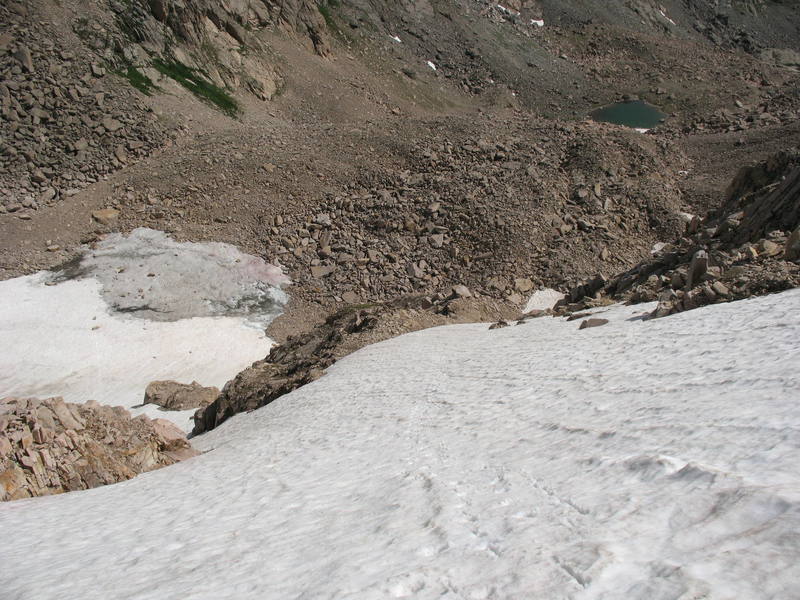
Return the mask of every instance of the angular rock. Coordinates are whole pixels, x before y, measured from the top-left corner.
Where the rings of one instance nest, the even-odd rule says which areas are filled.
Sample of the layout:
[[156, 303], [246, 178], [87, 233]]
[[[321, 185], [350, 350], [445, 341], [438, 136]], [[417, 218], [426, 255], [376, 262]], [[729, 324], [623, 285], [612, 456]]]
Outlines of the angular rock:
[[360, 298], [359, 295], [352, 291], [347, 291], [342, 294], [342, 299], [344, 303], [351, 304], [356, 304], [360, 302]]
[[466, 286], [458, 284], [452, 287], [452, 296], [456, 298], [470, 298], [473, 296], [470, 290]]
[[708, 270], [708, 256], [707, 252], [703, 250], [698, 250], [693, 256], [688, 270], [686, 288], [687, 290], [691, 289], [699, 283]]
[[112, 226], [116, 224], [119, 217], [120, 211], [112, 208], [106, 208], [92, 212], [92, 218], [99, 223], [103, 225]]
[[14, 54], [14, 58], [18, 61], [25, 71], [32, 72], [34, 68], [33, 62], [30, 50], [25, 46], [20, 46]]
[[321, 279], [330, 275], [335, 271], [335, 267], [331, 266], [322, 265], [318, 266], [311, 266], [311, 275], [317, 279]]
[[183, 384], [173, 381], [153, 381], [146, 387], [143, 404], [155, 404], [169, 410], [184, 410], [202, 408], [214, 401], [219, 394], [219, 389], [215, 387], [205, 387], [196, 382], [189, 384]]
[[528, 278], [516, 278], [515, 281], [515, 289], [519, 292], [524, 294], [532, 290], [534, 286], [534, 284], [532, 280]]

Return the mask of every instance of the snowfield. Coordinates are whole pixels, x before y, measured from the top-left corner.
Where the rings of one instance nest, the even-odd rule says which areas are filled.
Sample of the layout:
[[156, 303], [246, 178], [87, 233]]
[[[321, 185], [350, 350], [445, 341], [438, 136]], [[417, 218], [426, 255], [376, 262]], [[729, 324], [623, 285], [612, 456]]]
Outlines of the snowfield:
[[240, 415], [193, 442], [207, 453], [189, 461], [105, 488], [0, 505], [0, 588], [4, 600], [81, 599], [427, 599], [731, 599], [800, 598], [800, 289], [777, 295], [705, 308], [649, 322], [638, 317], [653, 306], [614, 307], [602, 312], [609, 325], [578, 331], [579, 322], [545, 318], [490, 332], [485, 324], [436, 328], [396, 338], [362, 350], [336, 364], [325, 377], [253, 413]]

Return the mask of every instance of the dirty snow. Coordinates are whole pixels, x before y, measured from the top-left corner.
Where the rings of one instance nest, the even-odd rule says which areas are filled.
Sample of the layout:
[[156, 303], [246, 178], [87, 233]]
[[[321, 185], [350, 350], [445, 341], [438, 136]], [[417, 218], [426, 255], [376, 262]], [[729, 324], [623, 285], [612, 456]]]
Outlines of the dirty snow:
[[[101, 403], [129, 408], [140, 405], [148, 382], [163, 379], [221, 387], [241, 370], [267, 355], [272, 344], [263, 328], [280, 311], [286, 296], [275, 286], [286, 281], [279, 269], [224, 244], [180, 244], [153, 230], [137, 230], [129, 236], [113, 235], [59, 276], [45, 272], [0, 283], [0, 396], [45, 397], [62, 395], [67, 402], [83, 402], [93, 399]], [[170, 419], [185, 430], [191, 429], [191, 411], [162, 411], [153, 405], [132, 409], [132, 413]]]
[[84, 254], [78, 265], [64, 272], [67, 277], [96, 279], [101, 282], [103, 298], [114, 310], [153, 320], [171, 321], [199, 316], [246, 315], [256, 320], [268, 321], [279, 313], [287, 298], [279, 287], [289, 282], [279, 267], [267, 263], [261, 258], [243, 253], [234, 246], [222, 243], [208, 243], [176, 242], [163, 232], [139, 227], [128, 235], [112, 234]]
[[239, 415], [195, 442], [206, 454], [121, 484], [59, 496], [0, 505], [0, 586], [4, 599], [280, 599], [291, 598], [414, 599], [549, 598], [650, 600], [701, 598], [800, 598], [800, 364], [800, 289], [778, 295], [709, 307], [649, 322], [639, 318], [652, 304], [599, 310], [610, 324], [579, 332], [577, 323], [547, 317], [491, 332], [485, 324], [443, 327], [410, 334], [359, 351], [333, 366], [325, 377], [253, 413]]

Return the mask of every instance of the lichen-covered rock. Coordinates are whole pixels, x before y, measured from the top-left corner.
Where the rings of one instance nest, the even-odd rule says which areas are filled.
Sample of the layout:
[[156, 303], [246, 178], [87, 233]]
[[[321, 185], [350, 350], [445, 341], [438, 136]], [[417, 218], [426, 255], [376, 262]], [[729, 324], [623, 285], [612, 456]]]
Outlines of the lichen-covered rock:
[[188, 442], [184, 433], [169, 421], [158, 419], [152, 420], [143, 415], [133, 419], [125, 408], [104, 406], [92, 401], [82, 405], [68, 403], [57, 397], [48, 399], [0, 398], [0, 500], [13, 500], [86, 489], [129, 479], [141, 473], [172, 464], [198, 454]]

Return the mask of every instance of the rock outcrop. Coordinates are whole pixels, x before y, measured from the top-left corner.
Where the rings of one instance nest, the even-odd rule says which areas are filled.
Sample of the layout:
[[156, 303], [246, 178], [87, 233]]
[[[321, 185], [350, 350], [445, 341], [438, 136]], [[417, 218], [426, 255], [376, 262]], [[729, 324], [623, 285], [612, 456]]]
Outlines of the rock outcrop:
[[204, 408], [214, 401], [219, 394], [219, 389], [215, 387], [204, 387], [195, 381], [190, 384], [183, 384], [173, 381], [153, 381], [145, 389], [144, 404], [155, 404], [167, 410], [183, 410]]
[[687, 233], [670, 244], [662, 244], [652, 258], [609, 280], [599, 277], [575, 287], [557, 307], [556, 313], [577, 311], [611, 301], [644, 302], [659, 301], [653, 316], [660, 317], [714, 303], [725, 302], [800, 287], [800, 249], [798, 245], [800, 222], [800, 153], [794, 150], [780, 153], [760, 164], [742, 169], [729, 188], [721, 207], [702, 222], [695, 217], [687, 225]]
[[0, 400], [0, 500], [14, 500], [86, 489], [127, 480], [141, 473], [166, 466], [198, 454], [187, 441], [185, 434], [169, 421], [158, 419], [152, 420], [143, 415], [133, 419], [125, 408], [104, 406], [92, 401], [82, 405], [67, 403], [57, 397], [42, 400], [36, 399], [7, 398]]
[[339, 350], [346, 336], [374, 328], [379, 321], [379, 317], [390, 309], [384, 305], [377, 305], [358, 309], [345, 309], [332, 315], [320, 326], [307, 333], [290, 338], [283, 344], [275, 347], [265, 359], [255, 363], [226, 384], [218, 398], [206, 408], [198, 410], [195, 416], [194, 435], [209, 431], [236, 414], [253, 410], [266, 405], [285, 394], [320, 377], [326, 368], [333, 364], [341, 354]]
[[446, 324], [507, 319], [517, 314], [517, 308], [509, 303], [502, 303], [487, 297], [464, 297], [454, 290], [446, 299], [434, 302], [428, 297], [420, 295], [408, 295], [389, 302], [365, 305], [353, 305], [343, 308], [309, 331], [289, 338], [284, 343], [273, 348], [266, 358], [253, 364], [227, 383], [215, 401], [195, 414], [194, 435], [209, 431], [236, 414], [257, 409], [298, 388], [319, 378], [325, 370], [339, 359], [365, 346], [408, 332]]

